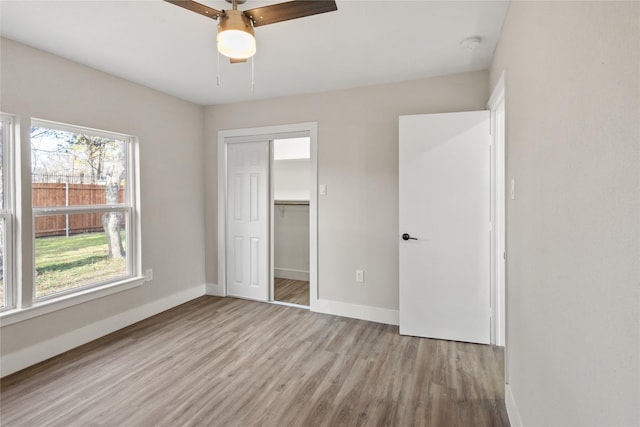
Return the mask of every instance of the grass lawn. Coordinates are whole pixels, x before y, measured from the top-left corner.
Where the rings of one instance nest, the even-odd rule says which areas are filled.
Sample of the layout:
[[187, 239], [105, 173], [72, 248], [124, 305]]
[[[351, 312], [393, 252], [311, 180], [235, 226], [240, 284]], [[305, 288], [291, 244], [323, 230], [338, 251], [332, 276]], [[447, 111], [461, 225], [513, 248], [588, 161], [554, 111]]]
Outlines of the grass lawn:
[[[126, 263], [125, 258], [115, 259], [109, 258], [106, 236], [103, 232], [99, 232], [66, 237], [44, 237], [35, 239], [36, 267], [36, 296], [40, 297], [70, 289], [126, 275]], [[122, 232], [122, 241], [125, 245], [124, 232]]]

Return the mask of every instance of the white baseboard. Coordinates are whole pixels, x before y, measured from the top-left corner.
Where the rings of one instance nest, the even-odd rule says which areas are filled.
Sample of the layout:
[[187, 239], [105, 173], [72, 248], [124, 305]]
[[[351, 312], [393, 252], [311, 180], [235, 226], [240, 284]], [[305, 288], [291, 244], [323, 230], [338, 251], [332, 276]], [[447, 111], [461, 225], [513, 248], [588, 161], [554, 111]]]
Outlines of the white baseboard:
[[523, 427], [523, 424], [513, 396], [512, 391], [509, 384], [505, 384], [505, 404], [509, 420], [511, 427]]
[[274, 277], [277, 278], [287, 279], [294, 280], [309, 281], [309, 271], [304, 271], [300, 270], [279, 268], [274, 268]]
[[341, 316], [392, 325], [399, 325], [399, 314], [398, 310], [385, 309], [377, 307], [360, 305], [323, 299], [318, 299], [311, 308], [312, 311], [321, 313]]
[[221, 285], [208, 283], [206, 284], [205, 293], [207, 295], [224, 297], [225, 295], [224, 290]]
[[60, 354], [142, 320], [204, 295], [204, 286], [198, 286], [154, 301], [105, 319], [84, 326], [64, 334], [39, 343], [35, 345], [3, 356], [0, 371], [0, 376], [5, 376]]

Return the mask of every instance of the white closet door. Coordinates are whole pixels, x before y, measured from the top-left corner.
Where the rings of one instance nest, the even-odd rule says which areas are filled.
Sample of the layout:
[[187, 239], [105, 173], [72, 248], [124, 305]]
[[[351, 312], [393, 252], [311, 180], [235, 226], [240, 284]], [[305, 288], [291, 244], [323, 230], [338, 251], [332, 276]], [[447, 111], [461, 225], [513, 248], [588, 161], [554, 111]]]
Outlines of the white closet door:
[[268, 271], [268, 241], [269, 231], [268, 208], [268, 195], [269, 141], [234, 143], [227, 144], [227, 219], [226, 242], [226, 275], [228, 295], [263, 301], [267, 301], [269, 288]]

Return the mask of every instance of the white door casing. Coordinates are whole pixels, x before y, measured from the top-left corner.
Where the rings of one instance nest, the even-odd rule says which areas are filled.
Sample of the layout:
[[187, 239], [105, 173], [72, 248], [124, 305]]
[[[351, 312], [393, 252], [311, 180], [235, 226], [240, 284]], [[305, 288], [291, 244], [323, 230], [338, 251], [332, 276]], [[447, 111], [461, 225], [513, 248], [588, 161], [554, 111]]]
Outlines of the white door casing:
[[[400, 282], [399, 316], [400, 334], [488, 344], [490, 340], [490, 153], [489, 111], [404, 116], [400, 116], [399, 163], [399, 260]], [[407, 233], [418, 240], [402, 240], [402, 233]]]
[[492, 255], [492, 306], [494, 315], [492, 329], [493, 335], [492, 344], [499, 346], [506, 346], [506, 228], [506, 191], [505, 182], [506, 172], [505, 141], [505, 74], [503, 73], [498, 80], [488, 103], [488, 108], [491, 112], [492, 144], [492, 202], [493, 212]]
[[268, 215], [269, 187], [269, 141], [227, 144], [227, 214], [226, 251], [228, 255], [226, 260], [227, 282], [228, 295], [263, 301], [267, 301], [269, 294], [268, 266], [269, 262], [268, 253], [269, 220]]
[[[318, 124], [314, 122], [300, 123], [228, 130], [222, 130], [218, 132], [218, 175], [217, 179], [218, 191], [218, 244], [217, 248], [218, 268], [218, 284], [207, 284], [208, 292], [213, 295], [222, 296], [231, 295], [227, 286], [228, 280], [227, 262], [231, 255], [227, 253], [228, 227], [228, 209], [229, 201], [228, 197], [227, 148], [231, 145], [239, 143], [264, 141], [278, 139], [310, 137], [310, 197], [309, 204], [310, 225], [309, 269], [310, 291], [310, 311], [318, 311], [318, 213], [317, 206], [318, 170], [317, 163], [318, 141]], [[268, 221], [273, 221], [271, 216]]]

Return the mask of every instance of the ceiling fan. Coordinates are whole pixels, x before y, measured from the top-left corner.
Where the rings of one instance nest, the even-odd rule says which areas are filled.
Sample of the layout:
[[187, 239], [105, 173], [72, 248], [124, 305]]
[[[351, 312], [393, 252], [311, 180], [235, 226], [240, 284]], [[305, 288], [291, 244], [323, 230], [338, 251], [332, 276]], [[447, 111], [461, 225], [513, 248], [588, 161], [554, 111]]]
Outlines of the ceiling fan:
[[245, 62], [256, 53], [256, 43], [254, 35], [254, 27], [261, 26], [338, 10], [335, 0], [295, 0], [242, 11], [238, 10], [238, 4], [244, 4], [247, 0], [225, 0], [232, 5], [232, 9], [220, 11], [191, 0], [164, 0], [168, 2], [202, 15], [219, 21], [218, 27], [217, 44], [218, 51], [223, 55], [230, 58], [231, 63]]

